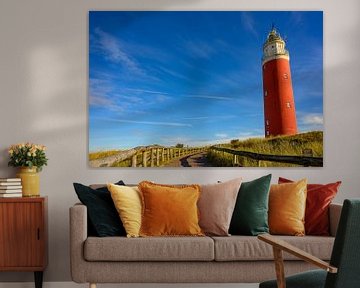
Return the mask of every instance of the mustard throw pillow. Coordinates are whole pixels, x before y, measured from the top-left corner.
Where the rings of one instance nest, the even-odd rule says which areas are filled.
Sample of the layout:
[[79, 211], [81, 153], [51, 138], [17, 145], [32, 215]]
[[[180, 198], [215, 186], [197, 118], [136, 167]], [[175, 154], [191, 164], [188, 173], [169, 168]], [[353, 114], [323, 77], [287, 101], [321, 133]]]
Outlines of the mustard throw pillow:
[[162, 185], [144, 181], [139, 184], [139, 188], [141, 192], [143, 210], [142, 217], [142, 223], [140, 232], [140, 236], [191, 236], [202, 236], [203, 234], [198, 224], [199, 220], [198, 213], [197, 204], [200, 194], [200, 187], [197, 185], [188, 185], [180, 186]]
[[289, 235], [302, 236], [305, 234], [305, 230], [304, 223], [306, 203], [307, 189], [307, 179], [303, 179], [297, 182], [281, 184], [275, 184], [271, 185], [269, 197], [269, 225], [270, 233], [273, 234]]
[[107, 186], [113, 200], [116, 208], [124, 227], [126, 231], [127, 237], [139, 237], [139, 232], [141, 225], [141, 213], [142, 209], [141, 198], [139, 190], [137, 187], [121, 186], [112, 184], [108, 184]]

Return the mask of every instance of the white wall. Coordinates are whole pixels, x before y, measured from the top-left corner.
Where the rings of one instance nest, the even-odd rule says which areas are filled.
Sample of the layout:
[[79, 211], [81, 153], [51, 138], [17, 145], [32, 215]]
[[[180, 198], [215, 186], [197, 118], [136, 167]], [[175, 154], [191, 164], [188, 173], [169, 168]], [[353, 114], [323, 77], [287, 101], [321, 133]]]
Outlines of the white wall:
[[[13, 176], [16, 170], [7, 167], [8, 156], [5, 149], [12, 144], [24, 141], [31, 141], [48, 145], [49, 166], [41, 173], [41, 194], [49, 196], [49, 265], [45, 275], [45, 281], [69, 281], [68, 208], [77, 201], [71, 182], [96, 183], [122, 179], [131, 184], [144, 179], [172, 183], [211, 182], [228, 179], [241, 175], [248, 180], [272, 171], [275, 179], [280, 175], [292, 178], [308, 177], [312, 181], [322, 183], [341, 179], [343, 183], [337, 201], [341, 201], [347, 197], [360, 197], [360, 131], [359, 127], [360, 87], [360, 2], [356, 0], [304, 0], [300, 1], [274, 0], [241, 1], [237, 0], [157, 0], [149, 1], [127, 0], [31, 0], [0, 0], [0, 177]], [[188, 168], [150, 169], [113, 168], [91, 169], [87, 163], [87, 136], [88, 14], [88, 10], [324, 10], [324, 115], [325, 119], [324, 168], [263, 169], [259, 168]], [[0, 273], [0, 281], [32, 281], [32, 275], [28, 273]]]

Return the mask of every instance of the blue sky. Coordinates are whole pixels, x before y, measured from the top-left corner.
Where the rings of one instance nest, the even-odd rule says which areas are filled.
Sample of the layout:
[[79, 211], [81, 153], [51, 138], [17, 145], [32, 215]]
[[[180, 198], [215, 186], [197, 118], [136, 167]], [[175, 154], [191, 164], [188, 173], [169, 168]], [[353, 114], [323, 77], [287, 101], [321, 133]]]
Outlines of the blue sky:
[[168, 146], [180, 143], [191, 146], [225, 142], [231, 139], [243, 139], [253, 137], [263, 137], [264, 133], [262, 80], [261, 68], [262, 46], [273, 23], [284, 39], [289, 50], [298, 127], [301, 132], [323, 129], [323, 12], [305, 11], [287, 12], [154, 12], [94, 11], [89, 13], [89, 150], [124, 149], [144, 145], [158, 144]]

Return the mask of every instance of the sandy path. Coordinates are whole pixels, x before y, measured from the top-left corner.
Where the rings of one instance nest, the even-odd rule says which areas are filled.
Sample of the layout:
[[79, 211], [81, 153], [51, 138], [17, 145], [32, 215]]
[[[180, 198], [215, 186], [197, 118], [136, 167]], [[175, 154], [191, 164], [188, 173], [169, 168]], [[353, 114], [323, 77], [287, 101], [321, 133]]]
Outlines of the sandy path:
[[207, 160], [206, 156], [207, 152], [202, 152], [196, 154], [190, 155], [180, 158], [172, 160], [171, 162], [164, 166], [167, 167], [211, 167], [210, 163]]

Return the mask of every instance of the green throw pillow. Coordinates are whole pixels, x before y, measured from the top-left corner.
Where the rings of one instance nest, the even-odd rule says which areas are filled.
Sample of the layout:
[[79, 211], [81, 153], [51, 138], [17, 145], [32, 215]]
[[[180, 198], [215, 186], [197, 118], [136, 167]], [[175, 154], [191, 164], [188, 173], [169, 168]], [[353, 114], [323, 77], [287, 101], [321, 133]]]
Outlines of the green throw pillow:
[[268, 220], [268, 205], [269, 193], [271, 178], [271, 174], [267, 175], [249, 182], [242, 182], [237, 198], [229, 229], [229, 233], [233, 235], [251, 235], [255, 236], [262, 233], [269, 233]]

